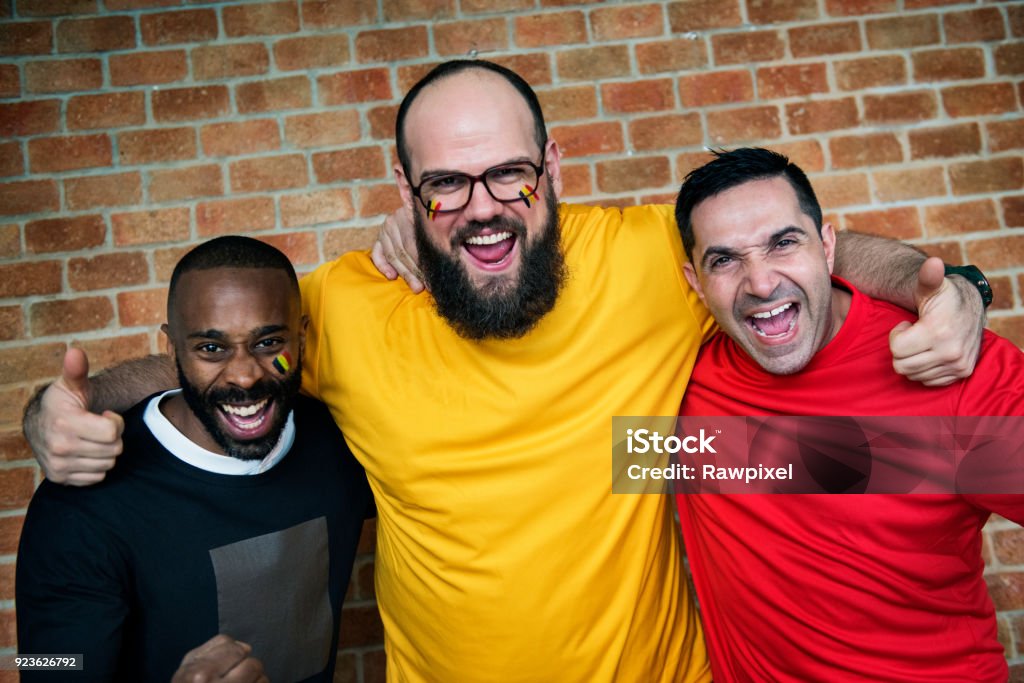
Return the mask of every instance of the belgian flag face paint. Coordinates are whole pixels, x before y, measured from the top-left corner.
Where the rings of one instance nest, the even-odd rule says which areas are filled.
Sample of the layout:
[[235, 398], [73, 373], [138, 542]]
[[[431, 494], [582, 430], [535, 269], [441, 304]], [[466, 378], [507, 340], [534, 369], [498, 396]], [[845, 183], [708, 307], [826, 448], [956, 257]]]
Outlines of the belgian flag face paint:
[[277, 369], [280, 374], [285, 375], [289, 372], [292, 364], [292, 359], [288, 351], [284, 351], [273, 360], [273, 366]]
[[427, 207], [427, 218], [433, 220], [436, 216], [441, 207], [441, 203], [436, 200], [430, 200]]
[[519, 196], [524, 202], [527, 208], [531, 208], [531, 199], [536, 201], [537, 197], [536, 189], [531, 187], [525, 184], [519, 192]]

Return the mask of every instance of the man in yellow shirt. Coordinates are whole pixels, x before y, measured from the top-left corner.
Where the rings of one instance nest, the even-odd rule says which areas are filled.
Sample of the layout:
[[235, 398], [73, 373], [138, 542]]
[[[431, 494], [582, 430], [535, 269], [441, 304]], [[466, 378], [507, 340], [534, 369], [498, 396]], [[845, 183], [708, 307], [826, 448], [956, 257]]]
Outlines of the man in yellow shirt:
[[[377, 596], [385, 626], [389, 681], [708, 681], [710, 676], [696, 611], [685, 584], [679, 545], [667, 496], [611, 495], [611, 416], [674, 415], [701, 340], [709, 335], [710, 317], [683, 279], [683, 251], [669, 207], [637, 207], [624, 210], [556, 205], [561, 186], [558, 147], [546, 134], [534, 92], [517, 75], [487, 62], [457, 62], [439, 66], [408, 94], [399, 112], [399, 188], [419, 227], [417, 241], [433, 296], [417, 296], [406, 286], [386, 281], [364, 252], [324, 265], [302, 282], [304, 306], [311, 320], [304, 367], [303, 390], [327, 403], [368, 474], [378, 505]], [[50, 478], [75, 476], [61, 455], [42, 460]]]

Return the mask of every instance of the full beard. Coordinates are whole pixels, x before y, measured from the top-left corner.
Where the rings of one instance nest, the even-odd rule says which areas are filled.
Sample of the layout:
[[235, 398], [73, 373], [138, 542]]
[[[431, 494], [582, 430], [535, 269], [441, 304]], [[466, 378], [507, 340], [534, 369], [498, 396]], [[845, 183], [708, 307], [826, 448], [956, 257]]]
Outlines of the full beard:
[[[182, 394], [187, 404], [209, 434], [228, 456], [245, 461], [261, 460], [274, 449], [280, 438], [301, 383], [301, 356], [296, 359], [292, 373], [280, 381], [263, 379], [247, 390], [236, 388], [212, 388], [204, 394], [188, 380], [178, 363], [177, 370]], [[272, 425], [266, 436], [248, 441], [238, 441], [225, 432], [216, 415], [221, 402], [257, 402], [267, 397], [276, 404]]]
[[486, 228], [514, 233], [521, 249], [519, 274], [515, 281], [496, 279], [483, 287], [475, 287], [461, 259], [435, 246], [427, 236], [422, 216], [417, 212], [415, 216], [415, 234], [421, 270], [433, 296], [437, 311], [461, 337], [472, 340], [518, 338], [530, 331], [553, 307], [566, 279], [566, 269], [561, 249], [557, 206], [552, 192], [547, 191], [545, 202], [548, 217], [534, 243], [528, 243], [525, 224], [519, 219], [499, 217], [485, 223], [470, 222], [458, 230], [452, 240], [452, 252], [462, 249], [462, 242], [469, 235]]

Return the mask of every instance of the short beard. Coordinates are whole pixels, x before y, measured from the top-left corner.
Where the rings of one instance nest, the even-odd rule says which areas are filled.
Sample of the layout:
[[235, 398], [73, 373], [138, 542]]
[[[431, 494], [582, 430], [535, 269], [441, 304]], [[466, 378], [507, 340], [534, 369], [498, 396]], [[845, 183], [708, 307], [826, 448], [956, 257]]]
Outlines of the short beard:
[[489, 338], [508, 339], [521, 337], [531, 330], [553, 308], [566, 279], [566, 269], [561, 249], [558, 210], [553, 194], [549, 188], [545, 201], [548, 217], [534, 243], [528, 245], [525, 225], [522, 220], [500, 217], [486, 223], [470, 222], [459, 230], [452, 242], [452, 250], [463, 248], [461, 235], [487, 228], [514, 233], [521, 249], [519, 274], [516, 282], [495, 281], [482, 288], [474, 286], [463, 263], [459, 259], [435, 246], [427, 236], [421, 213], [415, 213], [415, 235], [421, 269], [435, 301], [437, 311], [461, 337], [477, 341]]
[[[265, 378], [246, 390], [236, 388], [224, 389], [211, 388], [204, 394], [187, 379], [179, 362], [177, 369], [182, 394], [190, 409], [216, 443], [224, 449], [226, 455], [240, 460], [251, 461], [261, 460], [269, 454], [278, 443], [301, 383], [301, 358], [296, 358], [293, 372], [281, 381]], [[237, 441], [224, 431], [215, 413], [220, 410], [217, 404], [225, 402], [255, 402], [267, 397], [275, 403], [274, 423], [265, 437], [248, 441]]]

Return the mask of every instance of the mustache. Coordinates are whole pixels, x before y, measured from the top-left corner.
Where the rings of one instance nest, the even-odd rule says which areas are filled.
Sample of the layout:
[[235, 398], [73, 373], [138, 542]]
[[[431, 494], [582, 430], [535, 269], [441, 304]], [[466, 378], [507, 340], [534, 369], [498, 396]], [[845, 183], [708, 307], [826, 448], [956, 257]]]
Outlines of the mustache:
[[280, 393], [279, 383], [262, 380], [248, 389], [242, 389], [238, 387], [231, 387], [211, 389], [206, 395], [207, 403], [250, 403], [257, 402], [265, 398], [271, 398]]
[[799, 290], [791, 286], [787, 286], [781, 283], [772, 292], [768, 297], [760, 297], [746, 293], [739, 296], [734, 303], [734, 310], [739, 311], [746, 310], [754, 307], [767, 305], [783, 299], [794, 299], [801, 300], [802, 297]]

